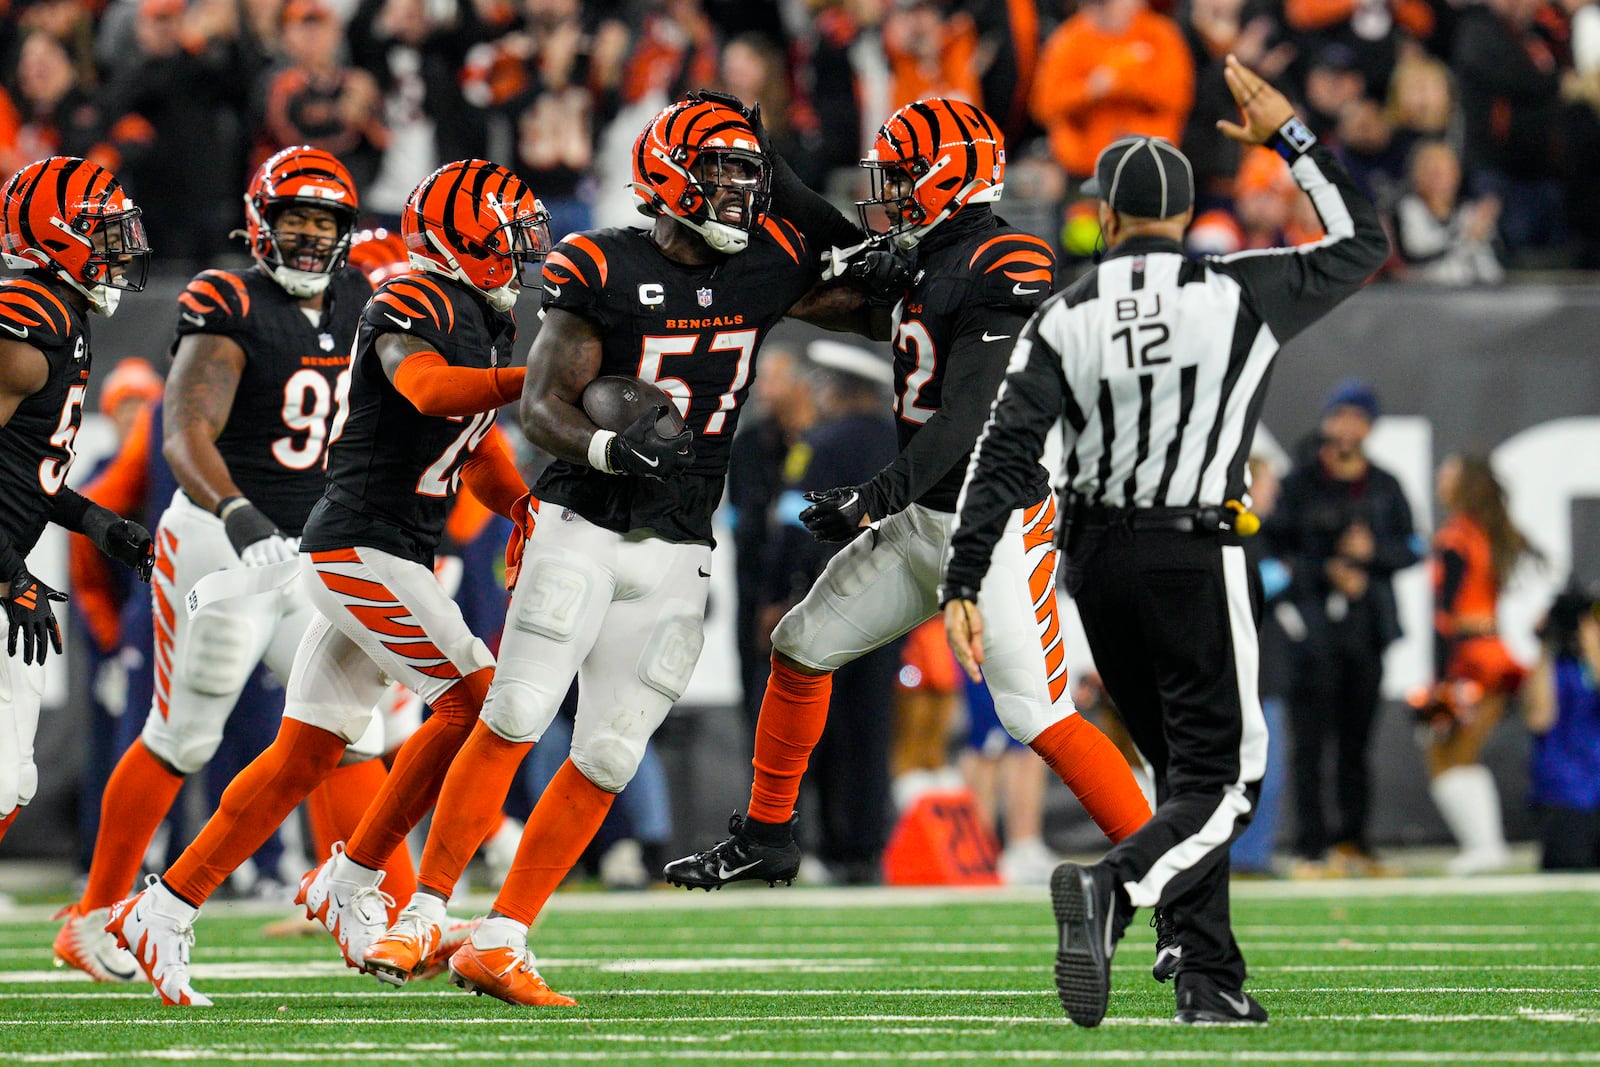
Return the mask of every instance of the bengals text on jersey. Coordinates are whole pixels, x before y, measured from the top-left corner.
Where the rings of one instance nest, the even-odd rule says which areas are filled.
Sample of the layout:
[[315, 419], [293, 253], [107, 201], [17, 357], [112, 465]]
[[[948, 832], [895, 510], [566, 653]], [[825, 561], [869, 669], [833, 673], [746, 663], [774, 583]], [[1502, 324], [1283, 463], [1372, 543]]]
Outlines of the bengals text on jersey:
[[302, 533], [302, 552], [371, 546], [431, 568], [466, 461], [495, 425], [495, 410], [468, 416], [424, 416], [393, 386], [375, 349], [380, 334], [402, 332], [426, 341], [452, 366], [483, 369], [509, 364], [516, 332], [513, 315], [492, 309], [483, 297], [463, 283], [434, 274], [418, 274], [389, 280], [380, 287], [363, 310], [350, 371], [348, 420], [331, 434], [326, 490]]
[[634, 376], [656, 383], [673, 398], [694, 436], [695, 459], [688, 469], [668, 482], [603, 474], [586, 465], [559, 460], [546, 471], [533, 491], [538, 498], [563, 504], [596, 525], [619, 532], [649, 528], [668, 541], [711, 541], [711, 515], [720, 501], [732, 438], [755, 372], [756, 354], [772, 326], [816, 283], [820, 272], [816, 255], [793, 222], [766, 215], [744, 252], [697, 267], [671, 261], [656, 248], [647, 230], [607, 229], [569, 235], [546, 259], [543, 270], [544, 306], [570, 312], [595, 323], [604, 345], [598, 375]]
[[360, 271], [346, 267], [335, 272], [320, 312], [306, 310], [273, 279], [261, 271], [206, 270], [197, 275], [179, 295], [174, 353], [183, 336], [208, 333], [230, 338], [242, 348], [246, 360], [224, 429], [215, 443], [241, 493], [290, 536], [298, 535], [324, 488], [328, 444], [346, 410], [352, 342], [371, 288]]
[[44, 355], [50, 367], [45, 387], [22, 401], [0, 432], [0, 534], [24, 557], [33, 548], [50, 518], [53, 498], [63, 487], [74, 459], [74, 442], [80, 427], [91, 365], [88, 324], [65, 295], [70, 291], [66, 283], [35, 273], [0, 279], [0, 336], [30, 345]]

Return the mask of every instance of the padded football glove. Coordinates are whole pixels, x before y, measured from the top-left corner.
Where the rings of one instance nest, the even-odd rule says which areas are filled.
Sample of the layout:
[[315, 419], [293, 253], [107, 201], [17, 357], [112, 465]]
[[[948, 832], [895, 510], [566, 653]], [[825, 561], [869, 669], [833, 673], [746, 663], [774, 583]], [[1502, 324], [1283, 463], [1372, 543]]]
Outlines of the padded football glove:
[[858, 254], [850, 263], [845, 272], [846, 281], [865, 295], [870, 303], [881, 306], [892, 306], [900, 300], [911, 286], [917, 274], [917, 257], [915, 248], [902, 250], [891, 242], [876, 242]]
[[672, 410], [665, 405], [658, 405], [652, 411], [638, 417], [626, 430], [612, 438], [608, 444], [607, 462], [616, 473], [636, 475], [664, 480], [688, 466], [695, 458], [692, 446], [692, 432], [686, 428], [676, 435], [669, 437], [662, 435], [658, 428], [658, 422]]
[[139, 523], [121, 517], [111, 510], [98, 505], [91, 505], [84, 517], [82, 531], [100, 551], [110, 558], [131, 568], [142, 582], [149, 583], [154, 563], [153, 540], [148, 530]]
[[715, 90], [699, 89], [688, 94], [689, 99], [724, 106], [743, 116], [751, 128], [764, 154], [770, 154], [767, 132], [765, 130], [759, 102], [748, 107], [734, 94]]
[[864, 497], [859, 486], [806, 492], [803, 497], [812, 504], [800, 513], [799, 519], [817, 540], [827, 542], [847, 541], [858, 535], [865, 512]]
[[25, 571], [12, 580], [1, 602], [7, 615], [9, 632], [7, 649], [8, 655], [16, 656], [20, 634], [22, 641], [24, 664], [44, 664], [50, 645], [58, 655], [63, 651], [61, 632], [51, 606], [52, 602], [66, 602], [67, 594], [53, 590]]

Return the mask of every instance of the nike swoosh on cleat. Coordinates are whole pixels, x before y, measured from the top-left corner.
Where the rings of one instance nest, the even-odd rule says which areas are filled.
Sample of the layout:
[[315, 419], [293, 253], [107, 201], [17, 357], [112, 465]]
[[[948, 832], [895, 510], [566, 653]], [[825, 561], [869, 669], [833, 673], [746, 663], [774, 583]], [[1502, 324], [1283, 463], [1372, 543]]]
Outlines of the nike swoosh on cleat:
[[27, 328], [18, 328], [6, 323], [0, 322], [0, 327], [2, 327], [15, 336], [19, 338], [26, 338], [29, 332]]
[[1041, 290], [1036, 287], [1025, 287], [1019, 283], [1013, 285], [1013, 294], [1018, 296], [1037, 294]]
[[986, 330], [981, 339], [985, 342], [989, 342], [1007, 339], [1009, 339], [1011, 335], [990, 335]]
[[1242, 1016], [1248, 1015], [1250, 1010], [1250, 1004], [1248, 998], [1242, 996], [1236, 1001], [1232, 995], [1226, 992], [1218, 991], [1223, 1000], [1238, 1014]]
[[385, 316], [405, 330], [411, 329], [414, 321], [409, 317], [403, 318], [387, 313]]
[[718, 877], [725, 880], [731, 878], [752, 868], [758, 865], [762, 861], [758, 860], [731, 870], [724, 864], [719, 865]]

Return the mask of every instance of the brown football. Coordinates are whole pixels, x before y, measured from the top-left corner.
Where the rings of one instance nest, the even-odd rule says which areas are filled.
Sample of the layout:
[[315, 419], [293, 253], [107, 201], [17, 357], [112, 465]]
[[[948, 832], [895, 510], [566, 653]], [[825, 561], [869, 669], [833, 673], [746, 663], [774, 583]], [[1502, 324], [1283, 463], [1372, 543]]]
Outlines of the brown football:
[[582, 408], [590, 420], [603, 429], [622, 432], [641, 416], [663, 405], [669, 410], [658, 424], [657, 429], [662, 436], [670, 437], [682, 432], [686, 424], [672, 398], [657, 385], [634, 377], [610, 375], [598, 377], [588, 384], [581, 396]]

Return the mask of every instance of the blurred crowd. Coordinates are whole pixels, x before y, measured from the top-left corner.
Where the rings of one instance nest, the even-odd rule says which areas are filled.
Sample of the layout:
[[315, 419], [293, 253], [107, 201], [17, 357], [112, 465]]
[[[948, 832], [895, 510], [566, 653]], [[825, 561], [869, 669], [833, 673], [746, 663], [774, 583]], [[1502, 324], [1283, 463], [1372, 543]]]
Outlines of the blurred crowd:
[[356, 176], [371, 225], [392, 223], [414, 183], [443, 161], [477, 155], [513, 166], [552, 210], [556, 232], [630, 222], [628, 145], [643, 119], [688, 88], [713, 85], [760, 104], [776, 144], [806, 180], [845, 201], [859, 194], [855, 164], [879, 122], [901, 104], [934, 94], [970, 99], [996, 118], [1007, 135], [1013, 219], [1086, 258], [1098, 237], [1092, 211], [1072, 195], [1102, 146], [1130, 131], [1178, 142], [1194, 161], [1199, 197], [1194, 251], [1222, 252], [1311, 241], [1320, 234], [1315, 215], [1271, 152], [1242, 150], [1214, 127], [1234, 113], [1221, 62], [1230, 51], [1287, 90], [1317, 134], [1336, 147], [1391, 220], [1396, 247], [1391, 276], [1444, 284], [1492, 284], [1509, 268], [1600, 267], [1600, 9], [1588, 0], [776, 0], [0, 0], [0, 177], [48, 152], [88, 155], [116, 170], [144, 210], [162, 262], [179, 267], [223, 253], [237, 214], [235, 197], [254, 165], [277, 148], [304, 141], [336, 152]]

